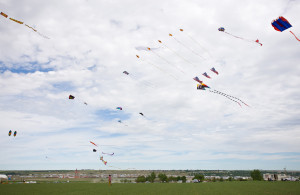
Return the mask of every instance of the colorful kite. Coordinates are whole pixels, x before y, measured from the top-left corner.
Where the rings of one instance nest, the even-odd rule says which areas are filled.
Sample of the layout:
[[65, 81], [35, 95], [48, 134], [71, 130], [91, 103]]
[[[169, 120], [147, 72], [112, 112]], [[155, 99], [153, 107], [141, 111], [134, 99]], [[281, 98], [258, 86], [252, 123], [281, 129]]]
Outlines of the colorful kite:
[[[277, 19], [272, 21], [274, 22], [271, 23], [274, 29], [281, 32], [286, 30], [292, 27], [292, 26], [288, 21], [288, 20], [281, 16]], [[300, 41], [300, 39], [296, 37], [296, 36], [292, 31], [288, 31], [291, 32], [298, 41]]]
[[192, 79], [200, 83], [201, 85], [203, 83], [197, 76]]
[[8, 134], [10, 137], [12, 133], [11, 129]]
[[[30, 26], [26, 24], [25, 25], [25, 26], [31, 29], [35, 32], [36, 32], [41, 36], [44, 38], [49, 39], [51, 39], [46, 36], [38, 32], [37, 30]], [[19, 24], [24, 24], [24, 22], [20, 21], [10, 17], [9, 19], [12, 21], [13, 21]], [[2, 12], [0, 14], [1, 15], [6, 18], [8, 18], [8, 15]]]
[[122, 110], [122, 107], [118, 107], [115, 109]]
[[75, 99], [75, 96], [71, 95], [69, 95], [69, 99]]
[[250, 42], [252, 42], [260, 44], [262, 47], [262, 45], [257, 38], [254, 42], [254, 40], [247, 39], [234, 35], [230, 33], [226, 32], [224, 27], [221, 27], [217, 29], [221, 32], [223, 32], [236, 38], [244, 40]]
[[16, 137], [17, 133], [17, 131], [14, 131], [14, 137]]
[[90, 143], [96, 146], [97, 147], [98, 147], [97, 144], [93, 143], [95, 142], [90, 141]]
[[216, 70], [213, 66], [210, 70], [216, 74], [218, 75], [219, 74], [217, 70], [216, 72]]
[[201, 75], [203, 75], [208, 78], [211, 79], [211, 77], [205, 72]]

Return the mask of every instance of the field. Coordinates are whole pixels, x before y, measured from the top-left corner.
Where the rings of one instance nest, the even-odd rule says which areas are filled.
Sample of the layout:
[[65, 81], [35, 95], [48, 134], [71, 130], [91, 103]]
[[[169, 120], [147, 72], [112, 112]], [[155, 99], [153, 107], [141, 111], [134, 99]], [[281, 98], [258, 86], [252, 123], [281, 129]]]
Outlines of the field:
[[137, 184], [132, 183], [124, 184], [113, 184], [110, 186], [106, 183], [54, 183], [22, 184], [23, 183], [5, 184], [0, 185], [0, 194], [10, 195], [11, 194], [20, 194], [24, 195], [29, 194], [42, 194], [40, 195], [55, 194], [103, 194], [136, 194], [140, 195], [145, 194], [152, 194], [156, 195], [163, 194], [176, 194], [180, 195], [189, 194], [203, 194], [208, 195], [212, 194], [233, 195], [238, 194], [245, 195], [249, 194], [254, 195], [260, 194], [285, 195], [300, 195], [300, 182], [253, 182], [255, 181], [239, 182], [235, 182], [220, 182], [198, 183], [184, 183], [180, 184], [174, 183], [159, 183]]

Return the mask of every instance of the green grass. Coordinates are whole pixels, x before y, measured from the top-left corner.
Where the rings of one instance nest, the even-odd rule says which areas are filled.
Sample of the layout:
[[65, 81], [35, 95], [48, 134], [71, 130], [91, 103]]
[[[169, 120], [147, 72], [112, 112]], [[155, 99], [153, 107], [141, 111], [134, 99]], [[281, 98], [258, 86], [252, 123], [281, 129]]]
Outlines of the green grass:
[[243, 195], [255, 195], [259, 194], [282, 195], [300, 195], [300, 182], [260, 182], [250, 181], [248, 182], [222, 182], [179, 184], [174, 183], [132, 184], [113, 184], [112, 186], [108, 186], [108, 184], [98, 183], [55, 183], [27, 184], [4, 184], [0, 185], [0, 194], [10, 195], [11, 194], [20, 194], [24, 195], [28, 194], [32, 195], [36, 194], [41, 195], [45, 195], [49, 194], [53, 195], [60, 194], [112, 194], [128, 194], [132, 195], [136, 194], [141, 195], [146, 194], [161, 195], [170, 194], [174, 195], [195, 194], [211, 195], [210, 194], [234, 195], [238, 194]]

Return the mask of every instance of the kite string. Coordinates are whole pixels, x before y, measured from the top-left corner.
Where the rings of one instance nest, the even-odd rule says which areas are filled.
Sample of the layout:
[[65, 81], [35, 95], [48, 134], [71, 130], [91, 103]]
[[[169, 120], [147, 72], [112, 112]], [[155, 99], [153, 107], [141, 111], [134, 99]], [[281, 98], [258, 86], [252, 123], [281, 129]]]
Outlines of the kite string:
[[[157, 53], [150, 49], [150, 51], [151, 51], [160, 58], [170, 65], [173, 66], [170, 62]], [[175, 65], [175, 66], [180, 72], [185, 73], [185, 72]]]
[[200, 49], [202, 49], [208, 53], [211, 58], [213, 58], [213, 57], [208, 50], [203, 47], [199, 42], [190, 35], [187, 33], [186, 34], [183, 30], [179, 30], [185, 33], [183, 34], [185, 34], [199, 46], [202, 48]]
[[176, 80], [178, 80], [178, 78], [177, 78], [173, 75], [165, 71], [158, 66], [150, 62], [145, 60], [138, 57], [140, 59], [144, 62], [145, 62], [153, 66], [162, 72], [170, 76]]
[[183, 46], [190, 51], [196, 55], [200, 57], [204, 60], [205, 60], [205, 58], [190, 48], [188, 47], [180, 41], [178, 40], [173, 36], [172, 36], [174, 40]]
[[196, 66], [195, 65], [180, 55], [175, 51], [172, 49], [168, 47], [164, 44], [162, 43], [164, 47], [168, 49], [178, 56], [178, 57], [182, 59], [188, 63], [194, 66], [195, 68]]
[[216, 93], [221, 95], [227, 98], [232, 101], [236, 102], [240, 107], [242, 107], [240, 103], [235, 100], [232, 99], [229, 97], [225, 95], [227, 94], [223, 95], [221, 93], [217, 93], [219, 92], [215, 90], [213, 91], [209, 90], [209, 92]]
[[238, 100], [245, 105], [249, 107], [249, 105], [248, 105], [240, 99], [236, 97], [223, 93], [216, 90], [214, 91], [216, 91], [227, 96]]

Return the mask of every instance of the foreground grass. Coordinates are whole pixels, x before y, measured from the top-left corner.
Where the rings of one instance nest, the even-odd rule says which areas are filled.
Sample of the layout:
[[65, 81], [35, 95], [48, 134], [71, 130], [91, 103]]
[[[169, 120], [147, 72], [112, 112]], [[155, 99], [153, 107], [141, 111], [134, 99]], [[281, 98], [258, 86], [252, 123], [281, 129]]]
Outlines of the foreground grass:
[[4, 184], [0, 185], [0, 194], [10, 195], [11, 194], [20, 194], [24, 195], [29, 194], [31, 195], [36, 194], [43, 195], [52, 194], [71, 194], [73, 195], [78, 194], [82, 195], [83, 194], [128, 194], [132, 195], [136, 194], [140, 195], [147, 194], [152, 194], [156, 195], [163, 194], [181, 195], [188, 194], [203, 194], [208, 195], [212, 194], [233, 195], [237, 194], [244, 195], [252, 194], [253, 195], [261, 194], [282, 195], [300, 195], [300, 182], [255, 182], [251, 181], [249, 182], [226, 182], [204, 183], [198, 183], [182, 184], [170, 183], [136, 184], [113, 184], [112, 186], [108, 186], [108, 184], [99, 183], [59, 183], [23, 184]]

